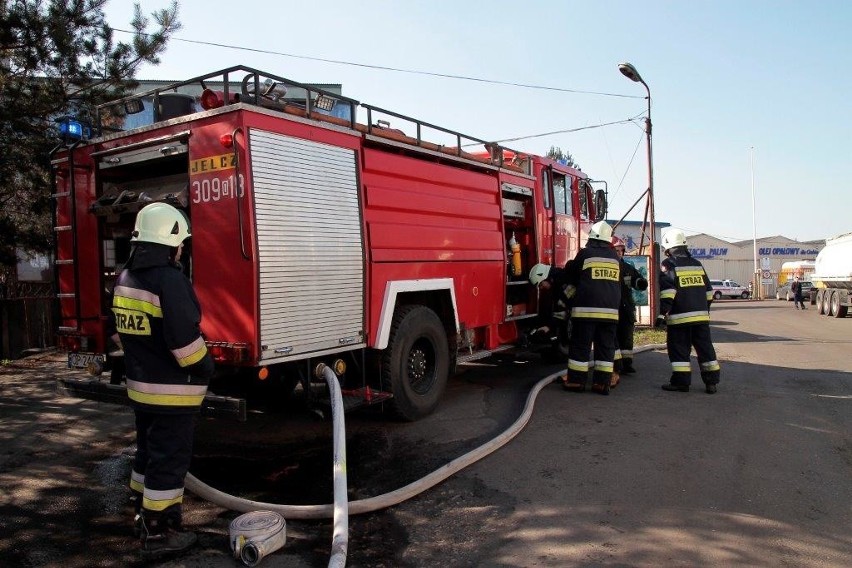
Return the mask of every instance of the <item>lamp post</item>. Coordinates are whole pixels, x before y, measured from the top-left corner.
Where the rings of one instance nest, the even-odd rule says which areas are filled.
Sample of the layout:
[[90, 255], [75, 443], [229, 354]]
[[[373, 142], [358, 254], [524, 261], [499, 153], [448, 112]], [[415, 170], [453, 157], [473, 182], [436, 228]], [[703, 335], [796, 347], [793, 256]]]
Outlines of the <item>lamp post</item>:
[[756, 235], [756, 216], [755, 195], [754, 172], [754, 149], [752, 145], [750, 149], [751, 188], [752, 208], [753, 239], [754, 272], [753, 276], [754, 286], [753, 293], [758, 299], [762, 299], [762, 283], [758, 266], [758, 253]]
[[647, 93], [648, 111], [645, 123], [645, 127], [647, 146], [648, 176], [648, 188], [647, 192], [648, 206], [649, 243], [650, 247], [648, 281], [649, 279], [649, 298], [650, 320], [653, 324], [658, 312], [657, 272], [659, 264], [655, 239], [655, 224], [653, 180], [652, 137], [651, 106], [651, 100], [650, 89], [637, 70], [632, 64], [625, 62], [618, 65], [619, 71], [630, 80], [640, 83], [645, 87]]

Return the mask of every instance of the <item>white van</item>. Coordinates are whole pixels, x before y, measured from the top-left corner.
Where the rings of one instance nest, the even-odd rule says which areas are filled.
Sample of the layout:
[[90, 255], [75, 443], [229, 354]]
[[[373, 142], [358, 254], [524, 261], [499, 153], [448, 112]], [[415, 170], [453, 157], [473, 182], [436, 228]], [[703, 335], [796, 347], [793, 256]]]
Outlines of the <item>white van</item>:
[[714, 291], [713, 298], [717, 300], [724, 297], [748, 299], [750, 295], [749, 289], [731, 280], [709, 280]]

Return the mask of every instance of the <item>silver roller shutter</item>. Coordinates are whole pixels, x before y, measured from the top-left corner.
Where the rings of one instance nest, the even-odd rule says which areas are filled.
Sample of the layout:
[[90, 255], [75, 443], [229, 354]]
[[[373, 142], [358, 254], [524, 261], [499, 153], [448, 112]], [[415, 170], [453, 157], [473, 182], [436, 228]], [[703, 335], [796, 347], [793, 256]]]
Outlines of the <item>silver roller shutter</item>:
[[260, 278], [260, 334], [264, 361], [294, 359], [364, 346], [364, 263], [355, 156], [353, 150], [250, 128], [249, 137], [256, 216]]

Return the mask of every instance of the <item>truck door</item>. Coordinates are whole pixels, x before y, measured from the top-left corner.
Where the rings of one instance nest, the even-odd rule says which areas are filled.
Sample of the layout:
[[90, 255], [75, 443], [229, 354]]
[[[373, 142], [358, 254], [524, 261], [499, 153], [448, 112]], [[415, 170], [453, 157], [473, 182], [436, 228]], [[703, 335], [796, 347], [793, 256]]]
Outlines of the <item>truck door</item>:
[[572, 176], [551, 169], [555, 235], [554, 246], [554, 265], [561, 267], [578, 253], [578, 243], [577, 236], [578, 230], [574, 207], [574, 197], [572, 189], [575, 185], [575, 180]]
[[577, 224], [574, 214], [573, 177], [548, 166], [541, 169], [541, 183], [543, 207], [544, 211], [543, 221], [540, 225], [541, 235], [541, 260], [545, 263], [560, 267], [564, 266], [567, 261], [575, 256], [578, 250], [577, 243]]
[[[594, 194], [591, 185], [586, 178], [575, 178], [574, 192], [578, 210], [578, 215], [574, 218], [577, 225], [577, 230], [572, 234], [576, 235], [576, 250], [579, 250], [580, 243], [585, 243], [590, 229], [596, 218], [594, 208]], [[602, 216], [597, 220], [603, 220]]]

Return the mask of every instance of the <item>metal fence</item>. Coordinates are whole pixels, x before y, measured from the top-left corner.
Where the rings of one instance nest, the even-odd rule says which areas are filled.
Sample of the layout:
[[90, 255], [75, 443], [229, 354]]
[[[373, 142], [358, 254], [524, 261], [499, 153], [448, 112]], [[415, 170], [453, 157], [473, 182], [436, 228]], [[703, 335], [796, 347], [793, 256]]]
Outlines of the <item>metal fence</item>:
[[0, 359], [18, 359], [30, 349], [41, 349], [55, 346], [56, 308], [50, 284], [32, 283], [14, 283], [8, 287], [0, 301], [0, 321], [2, 321], [2, 341], [0, 341]]

